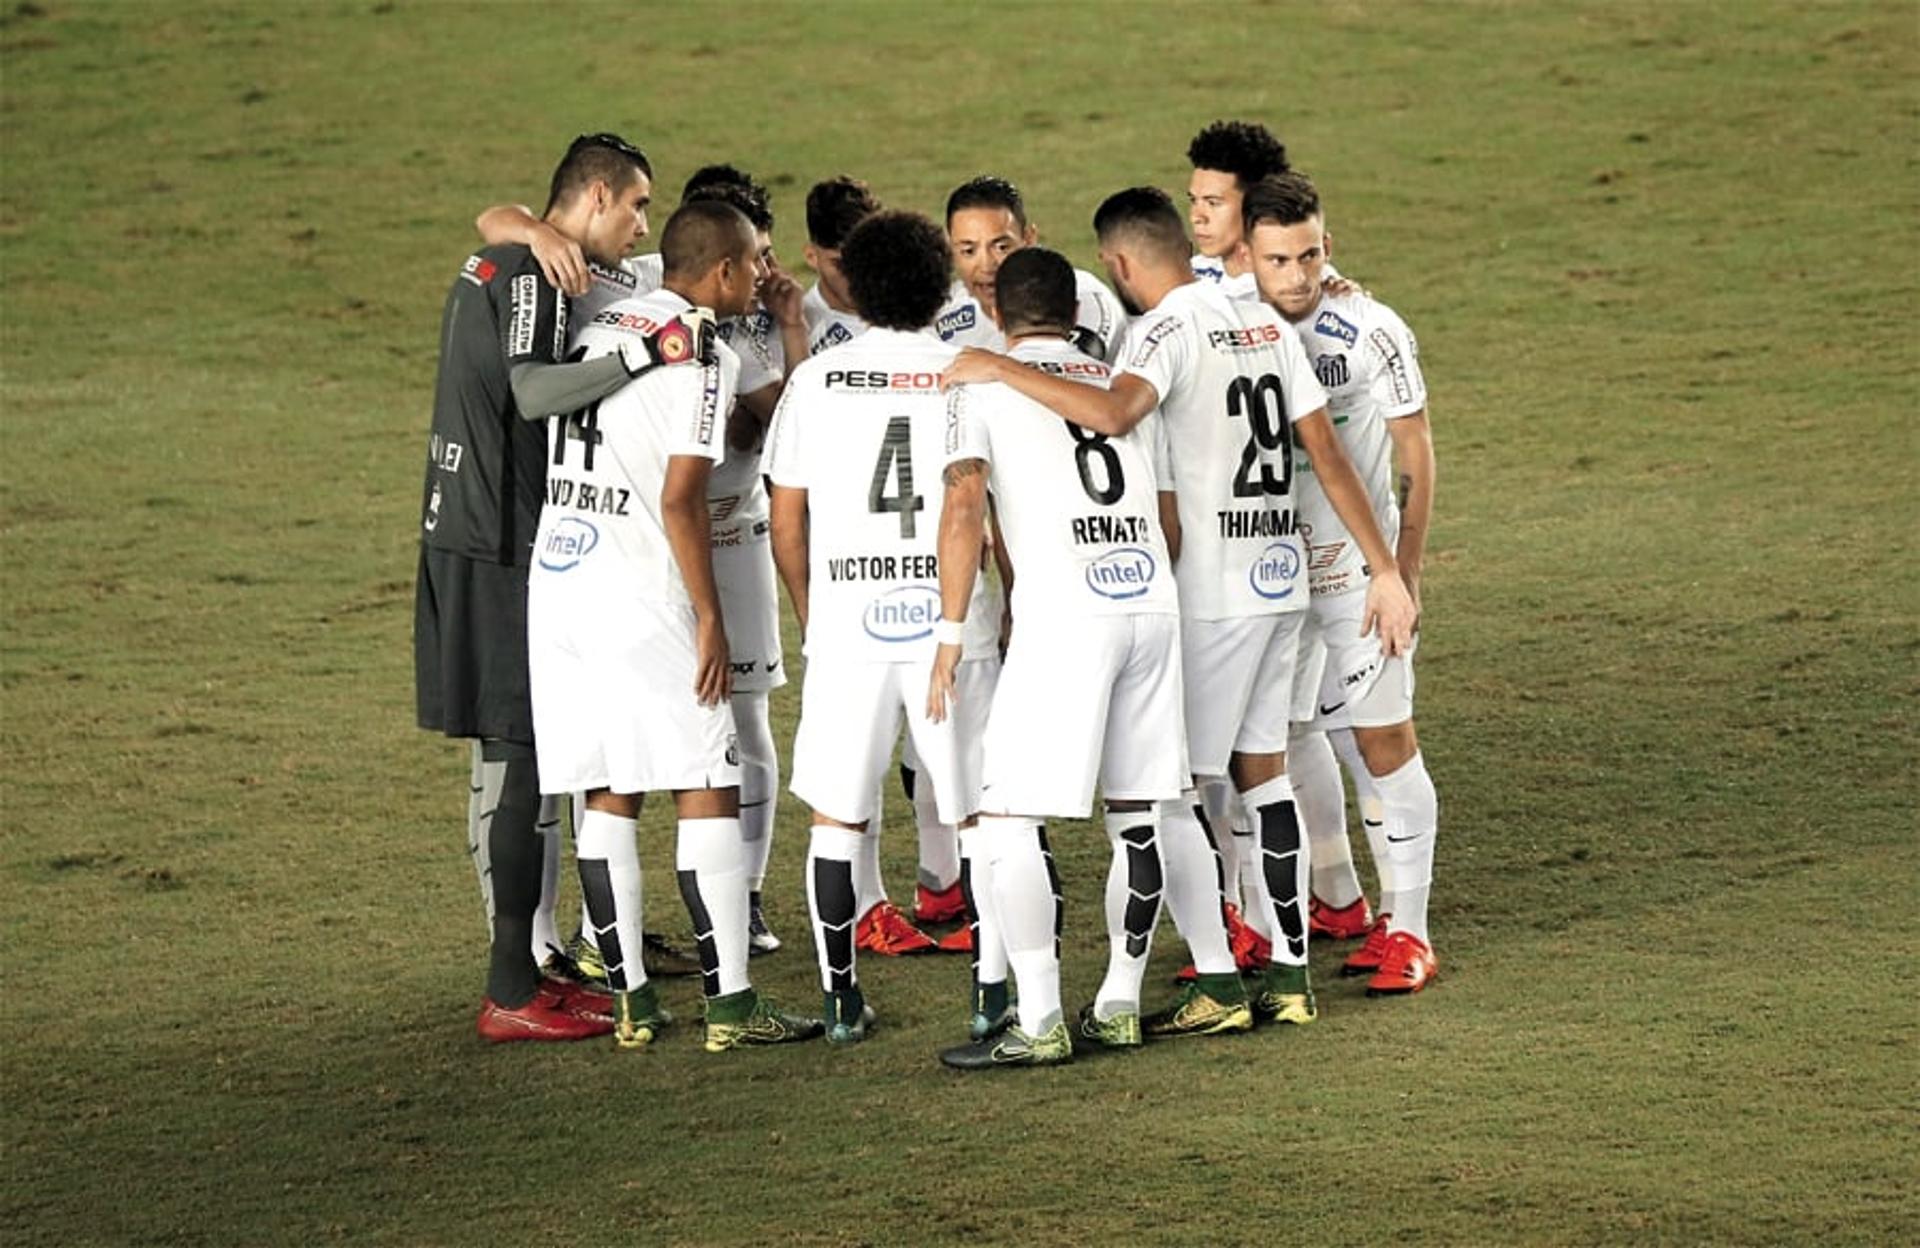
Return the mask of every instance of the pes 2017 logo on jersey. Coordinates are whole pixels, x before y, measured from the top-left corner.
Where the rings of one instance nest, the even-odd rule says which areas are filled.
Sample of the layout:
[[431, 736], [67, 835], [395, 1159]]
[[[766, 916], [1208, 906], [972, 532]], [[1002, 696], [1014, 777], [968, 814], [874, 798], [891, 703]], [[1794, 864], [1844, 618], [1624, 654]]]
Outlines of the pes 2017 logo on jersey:
[[1351, 347], [1357, 343], [1358, 331], [1355, 325], [1330, 310], [1320, 312], [1314, 323], [1314, 332], [1321, 336], [1336, 339]]
[[1278, 600], [1290, 597], [1295, 590], [1297, 578], [1302, 565], [1299, 549], [1292, 541], [1279, 541], [1269, 545], [1250, 563], [1248, 575], [1249, 585], [1256, 594], [1265, 599]]
[[971, 303], [942, 315], [937, 320], [935, 326], [938, 336], [943, 340], [949, 340], [959, 334], [970, 330], [976, 325], [978, 312], [977, 305]]
[[584, 519], [568, 516], [558, 521], [541, 547], [538, 563], [541, 568], [554, 572], [566, 572], [577, 566], [598, 545], [600, 537], [597, 527]]
[[941, 603], [937, 587], [929, 584], [910, 584], [894, 588], [871, 601], [863, 614], [863, 630], [873, 639], [889, 643], [910, 643], [931, 636], [935, 622], [941, 618]]
[[1150, 552], [1136, 547], [1126, 547], [1104, 553], [1086, 564], [1085, 580], [1089, 589], [1104, 597], [1115, 600], [1126, 600], [1141, 597], [1152, 587], [1157, 565]]

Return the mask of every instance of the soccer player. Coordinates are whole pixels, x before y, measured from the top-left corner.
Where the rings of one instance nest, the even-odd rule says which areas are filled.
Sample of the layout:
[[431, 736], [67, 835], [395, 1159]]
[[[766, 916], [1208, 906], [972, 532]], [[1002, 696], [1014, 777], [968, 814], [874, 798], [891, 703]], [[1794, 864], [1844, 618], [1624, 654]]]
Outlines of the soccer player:
[[[488, 1041], [574, 1039], [610, 1031], [606, 998], [542, 980], [534, 954], [534, 918], [542, 893], [543, 840], [536, 832], [542, 802], [535, 772], [525, 618], [527, 571], [545, 480], [546, 446], [538, 417], [587, 405], [621, 386], [651, 362], [644, 349], [589, 362], [564, 364], [568, 306], [525, 245], [486, 246], [468, 258], [447, 299], [424, 487], [415, 618], [417, 709], [421, 727], [474, 742], [468, 830], [490, 915], [493, 952], [477, 1029]], [[614, 265], [645, 233], [653, 170], [643, 153], [615, 135], [597, 134], [576, 138], [552, 176], [545, 226], [603, 264]]]
[[[952, 190], [946, 204], [947, 232], [957, 274], [947, 301], [936, 318], [935, 329], [941, 338], [957, 346], [1002, 350], [1006, 342], [994, 316], [995, 283], [998, 269], [1007, 257], [1038, 240], [1038, 228], [1029, 222], [1021, 193], [1013, 183], [998, 177], [983, 174]], [[1076, 269], [1076, 311], [1071, 341], [1085, 353], [1103, 361], [1111, 358], [1127, 326], [1127, 310], [1095, 275]]]
[[[1412, 718], [1413, 648], [1395, 656], [1363, 628], [1363, 593], [1381, 566], [1361, 551], [1346, 520], [1330, 506], [1318, 452], [1310, 452], [1300, 473], [1300, 531], [1309, 552], [1312, 618], [1325, 643], [1328, 661], [1316, 697], [1319, 720], [1349, 727], [1365, 770], [1357, 776], [1363, 815], [1380, 826], [1383, 928], [1346, 962], [1342, 974], [1370, 973], [1368, 995], [1419, 992], [1438, 970], [1426, 920], [1439, 809], [1435, 789], [1421, 756]], [[1360, 475], [1380, 530], [1398, 533], [1394, 559], [1416, 609], [1436, 471], [1417, 342], [1401, 318], [1388, 307], [1358, 293], [1329, 294], [1323, 276], [1332, 248], [1317, 190], [1307, 176], [1292, 172], [1266, 179], [1247, 192], [1244, 221], [1261, 296], [1291, 324], [1329, 395], [1329, 409], [1341, 443]], [[1347, 855], [1329, 851], [1329, 860], [1345, 860], [1344, 878], [1315, 866], [1315, 882], [1326, 879], [1330, 906], [1364, 904]], [[1391, 461], [1399, 461], [1407, 496], [1396, 500]]]
[[[778, 753], [770, 725], [768, 693], [786, 682], [780, 644], [778, 601], [767, 540], [766, 499], [757, 464], [766, 422], [780, 391], [787, 355], [806, 350], [799, 286], [780, 269], [770, 239], [775, 222], [767, 189], [734, 165], [708, 165], [688, 177], [680, 201], [718, 200], [736, 207], [752, 222], [764, 274], [755, 304], [745, 315], [722, 318], [717, 331], [739, 356], [738, 404], [731, 404], [727, 424], [727, 457], [712, 473], [709, 502], [716, 573], [724, 604], [735, 676], [733, 699], [741, 746], [741, 828], [749, 860], [751, 942], [755, 954], [776, 951], [781, 943], [765, 920], [761, 892], [770, 848], [778, 789]], [[578, 327], [616, 300], [652, 293], [662, 285], [662, 257], [657, 254], [626, 259], [617, 267], [588, 263], [589, 286], [574, 303]], [[566, 250], [552, 239], [552, 230], [511, 205], [485, 211], [477, 223], [485, 237], [522, 240], [565, 262]], [[655, 932], [643, 936], [643, 953], [650, 975], [699, 974], [699, 964]], [[566, 953], [590, 983], [604, 982], [605, 968], [590, 925], [584, 924]]]
[[1222, 120], [1205, 127], [1190, 142], [1187, 153], [1192, 168], [1187, 195], [1195, 251], [1192, 266], [1197, 276], [1215, 283], [1234, 298], [1257, 298], [1257, 290], [1243, 236], [1242, 209], [1245, 191], [1267, 176], [1286, 172], [1290, 166], [1284, 145], [1262, 124]]
[[936, 550], [941, 494], [921, 492], [941, 453], [946, 407], [937, 379], [955, 351], [924, 332], [941, 304], [951, 271], [945, 241], [937, 226], [917, 214], [885, 210], [862, 221], [846, 239], [839, 258], [856, 308], [872, 328], [851, 341], [812, 357], [794, 370], [775, 416], [767, 452], [775, 558], [804, 633], [807, 666], [790, 788], [814, 810], [808, 862], [808, 891], [831, 1041], [861, 1041], [872, 1017], [856, 977], [854, 868], [875, 812], [877, 791], [904, 718], [943, 821], [956, 825], [972, 816], [978, 795], [978, 728], [997, 664], [994, 620], [970, 626], [959, 678], [959, 713], [937, 725], [926, 716], [926, 684], [940, 610]]
[[[1162, 434], [1156, 418], [1117, 438], [1088, 432], [1004, 386], [957, 387], [948, 396], [945, 483], [940, 538], [943, 631], [963, 632], [984, 535], [987, 492], [994, 493], [1003, 538], [1019, 571], [1013, 608], [1017, 619], [983, 739], [982, 807], [970, 870], [976, 905], [994, 915], [1018, 982], [1018, 1024], [941, 1055], [954, 1068], [1052, 1064], [1070, 1059], [1074, 1048], [1061, 1009], [1057, 939], [1060, 920], [1058, 885], [1042, 820], [1087, 817], [1097, 781], [1104, 795], [1111, 857], [1105, 896], [1110, 955], [1106, 977], [1078, 1023], [1083, 1038], [1116, 1049], [1141, 1045], [1140, 992], [1160, 908], [1163, 867], [1157, 836], [1158, 803], [1178, 797], [1190, 781], [1182, 709], [1178, 605], [1168, 544], [1161, 532], [1153, 444]], [[1106, 386], [1110, 370], [1070, 344], [1075, 308], [1074, 269], [1060, 254], [1033, 246], [1010, 256], [997, 272], [995, 310], [1016, 363], [1095, 387]], [[929, 715], [942, 716], [963, 654], [959, 645], [940, 645], [931, 676]]]
[[1414, 611], [1369, 509], [1367, 497], [1327, 418], [1324, 395], [1287, 323], [1258, 301], [1234, 300], [1192, 274], [1190, 245], [1172, 200], [1156, 188], [1134, 188], [1109, 197], [1094, 216], [1102, 260], [1123, 298], [1146, 310], [1131, 326], [1110, 390], [1074, 384], [989, 352], [967, 351], [946, 371], [946, 384], [999, 380], [1095, 434], [1125, 435], [1158, 406], [1166, 422], [1180, 530], [1179, 587], [1188, 750], [1195, 777], [1229, 775], [1257, 825], [1276, 932], [1271, 961], [1251, 1003], [1233, 964], [1219, 904], [1214, 855], [1190, 791], [1161, 812], [1167, 905], [1193, 953], [1198, 974], [1173, 1006], [1141, 1020], [1146, 1035], [1196, 1035], [1249, 1030], [1256, 1016], [1303, 1025], [1317, 1016], [1308, 978], [1304, 856], [1284, 762], [1292, 679], [1307, 588], [1294, 508], [1291, 430], [1315, 461], [1328, 497], [1374, 568], [1362, 615], [1363, 630], [1379, 629], [1386, 654], [1402, 653], [1411, 635]]
[[678, 816], [677, 875], [695, 932], [704, 979], [707, 1051], [800, 1040], [820, 1034], [820, 1023], [782, 1014], [752, 989], [748, 976], [748, 879], [739, 829], [739, 748], [729, 696], [731, 681], [726, 627], [713, 567], [707, 483], [723, 454], [724, 421], [740, 363], [730, 348], [709, 338], [709, 318], [746, 312], [764, 275], [751, 222], [727, 203], [700, 201], [681, 206], [662, 231], [663, 289], [604, 309], [579, 335], [587, 359], [625, 353], [636, 343], [654, 342], [661, 359], [697, 359], [699, 367], [659, 370], [550, 425], [552, 463], [529, 584], [527, 614], [541, 790], [550, 794], [587, 793], [577, 844], [589, 921], [596, 930], [612, 988], [616, 1041], [625, 1048], [645, 1045], [670, 1021], [638, 960], [642, 891], [634, 824], [646, 791], [672, 791]]
[[803, 310], [809, 341], [809, 356], [850, 340], [868, 327], [855, 308], [846, 279], [839, 265], [840, 251], [853, 228], [881, 208], [866, 182], [841, 174], [812, 186], [806, 200], [808, 240], [803, 254], [817, 279], [804, 295]]

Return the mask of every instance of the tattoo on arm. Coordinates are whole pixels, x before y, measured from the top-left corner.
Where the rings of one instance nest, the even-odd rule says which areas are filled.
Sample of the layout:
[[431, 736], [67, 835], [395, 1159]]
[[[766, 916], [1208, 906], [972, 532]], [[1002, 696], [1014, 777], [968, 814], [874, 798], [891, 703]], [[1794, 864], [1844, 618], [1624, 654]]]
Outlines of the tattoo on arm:
[[968, 478], [978, 474], [985, 470], [985, 461], [975, 458], [955, 461], [946, 466], [943, 476], [943, 483], [950, 486], [959, 484]]
[[1407, 472], [1401, 472], [1398, 479], [1398, 487], [1399, 505], [1404, 508], [1407, 504], [1411, 488], [1411, 474]]

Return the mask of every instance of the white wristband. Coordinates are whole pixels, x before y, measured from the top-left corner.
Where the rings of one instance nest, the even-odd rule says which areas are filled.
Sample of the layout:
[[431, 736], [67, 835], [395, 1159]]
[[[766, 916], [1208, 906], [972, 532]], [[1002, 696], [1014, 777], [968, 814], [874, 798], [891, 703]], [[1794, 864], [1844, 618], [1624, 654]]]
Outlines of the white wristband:
[[937, 645], [962, 645], [964, 638], [964, 622], [948, 620], [943, 618], [933, 625], [933, 636]]

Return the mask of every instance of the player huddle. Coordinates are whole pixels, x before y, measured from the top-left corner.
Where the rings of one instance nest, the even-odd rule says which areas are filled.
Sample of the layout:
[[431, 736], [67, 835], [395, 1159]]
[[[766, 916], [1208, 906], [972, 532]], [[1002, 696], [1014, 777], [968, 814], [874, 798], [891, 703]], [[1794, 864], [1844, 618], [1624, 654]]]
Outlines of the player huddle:
[[[961, 1069], [1069, 1061], [1076, 1043], [1116, 1047], [1314, 1020], [1307, 936], [1366, 939], [1344, 965], [1376, 994], [1418, 992], [1438, 970], [1425, 925], [1438, 806], [1413, 734], [1411, 662], [1435, 469], [1415, 340], [1397, 315], [1334, 274], [1319, 194], [1262, 126], [1221, 121], [1194, 138], [1188, 220], [1154, 187], [1111, 194], [1093, 216], [1108, 285], [1040, 246], [1012, 184], [978, 177], [949, 197], [945, 225], [878, 205], [855, 179], [823, 181], [807, 197], [812, 289], [803, 293], [773, 257], [766, 191], [728, 165], [696, 173], [651, 257], [626, 258], [645, 230], [654, 170], [616, 135], [582, 136], [560, 164], [544, 216], [495, 208], [448, 301], [425, 494], [416, 637], [421, 725], [475, 741], [470, 835], [488, 902], [494, 949], [478, 1029], [489, 1040], [614, 1037], [626, 1048], [650, 1043], [670, 1022], [650, 975], [635, 822], [645, 792], [671, 792], [678, 812], [676, 878], [695, 932], [709, 1051], [810, 1039], [860, 1042], [877, 1019], [860, 985], [857, 955], [936, 948], [885, 896], [876, 855], [882, 788], [900, 738], [923, 851], [916, 918], [967, 923], [936, 945], [973, 953], [970, 1037], [940, 1058]], [[788, 787], [813, 810], [805, 883], [823, 994], [822, 1018], [783, 1012], [750, 986], [749, 954], [779, 947], [759, 910], [779, 774], [766, 693], [783, 681], [776, 572], [803, 629], [806, 670]], [[1108, 969], [1090, 1003], [1069, 1019], [1059, 979], [1060, 892], [1044, 824], [1089, 815], [1099, 793], [1112, 853], [1106, 884]], [[573, 794], [586, 941], [563, 953], [552, 923], [558, 800]], [[1142, 981], [1162, 908], [1193, 955], [1176, 1000], [1148, 1011]], [[1381, 915], [1373, 916], [1347, 852], [1343, 754], [1381, 878]]]

